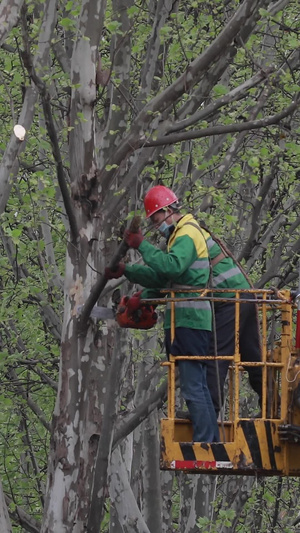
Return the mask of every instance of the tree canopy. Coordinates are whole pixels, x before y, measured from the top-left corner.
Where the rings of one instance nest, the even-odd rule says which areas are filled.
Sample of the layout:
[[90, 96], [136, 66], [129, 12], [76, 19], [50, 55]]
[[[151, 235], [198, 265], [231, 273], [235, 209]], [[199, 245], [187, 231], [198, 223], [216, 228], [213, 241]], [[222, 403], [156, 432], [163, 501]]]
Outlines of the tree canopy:
[[[151, 185], [161, 183], [174, 189], [186, 208], [223, 239], [258, 287], [291, 287], [298, 285], [300, 241], [299, 188], [300, 165], [299, 124], [299, 6], [295, 0], [160, 1], [96, 0], [2, 0], [0, 7], [0, 104], [2, 121], [0, 147], [1, 281], [0, 354], [1, 388], [1, 450], [0, 473], [3, 487], [0, 529], [6, 531], [97, 533], [109, 531], [167, 532], [177, 530], [190, 533], [209, 526], [211, 531], [249, 531], [252, 526], [263, 528], [271, 517], [274, 532], [291, 525], [297, 493], [286, 489], [293, 480], [262, 482], [253, 487], [253, 481], [222, 479], [215, 497], [214, 481], [205, 476], [173, 476], [159, 471], [159, 419], [165, 406], [166, 389], [165, 374], [159, 364], [163, 354], [160, 326], [147, 333], [120, 330], [113, 321], [104, 323], [88, 317], [94, 304], [113, 306], [118, 297], [135, 289], [127, 281], [103, 283], [104, 268], [117, 255], [124, 229], [136, 214], [143, 214], [142, 198]], [[16, 123], [27, 129], [24, 141], [13, 133]], [[157, 237], [143, 221], [143, 232], [156, 244]], [[131, 250], [126, 257], [132, 262], [140, 259]]]

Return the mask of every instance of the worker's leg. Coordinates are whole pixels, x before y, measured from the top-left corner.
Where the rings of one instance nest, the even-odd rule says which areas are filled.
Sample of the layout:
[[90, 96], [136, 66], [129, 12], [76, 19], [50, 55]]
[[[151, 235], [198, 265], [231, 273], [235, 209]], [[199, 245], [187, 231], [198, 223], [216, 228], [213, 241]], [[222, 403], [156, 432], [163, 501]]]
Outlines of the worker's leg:
[[206, 372], [205, 365], [197, 361], [178, 361], [179, 369], [181, 393], [186, 401], [187, 406], [190, 413], [193, 426], [193, 442], [214, 442], [219, 441], [219, 433], [216, 416], [210, 395], [206, 383]]
[[[206, 372], [205, 365], [199, 361], [183, 360], [178, 362], [181, 392], [187, 404], [191, 416], [193, 427], [193, 440], [196, 442], [211, 442], [219, 440], [219, 435], [217, 421], [212, 402], [206, 382]], [[167, 353], [174, 355], [207, 355], [210, 335], [207, 331], [188, 329], [190, 328], [176, 328], [175, 338], [172, 346], [170, 340], [170, 333], [168, 329], [166, 332], [166, 343]]]
[[206, 399], [206, 404], [210, 414], [210, 418], [211, 418], [214, 430], [213, 442], [219, 442], [220, 440], [219, 427], [218, 428], [217, 416], [215, 411], [214, 406], [209, 389], [207, 383], [207, 379], [206, 374], [207, 370], [206, 368], [206, 364], [204, 365], [205, 379], [203, 383], [203, 388]]
[[[241, 304], [240, 321], [240, 345], [241, 359], [242, 361], [257, 362], [261, 362], [261, 346], [256, 305], [251, 303]], [[262, 367], [246, 367], [249, 377], [250, 384], [253, 390], [258, 394], [260, 406], [262, 402]], [[254, 298], [253, 295], [243, 295], [241, 296], [248, 299], [250, 298]]]
[[[214, 305], [214, 316], [215, 332], [212, 332], [210, 343], [209, 352], [210, 355], [233, 355], [235, 346], [235, 307], [234, 303]], [[230, 362], [226, 361], [211, 360], [207, 362], [207, 383], [217, 416], [222, 406], [224, 399], [224, 386]]]
[[207, 385], [210, 392], [211, 397], [215, 411], [217, 415], [222, 407], [224, 402], [224, 386], [228, 370], [229, 365], [229, 361], [218, 361], [211, 360], [207, 362]]

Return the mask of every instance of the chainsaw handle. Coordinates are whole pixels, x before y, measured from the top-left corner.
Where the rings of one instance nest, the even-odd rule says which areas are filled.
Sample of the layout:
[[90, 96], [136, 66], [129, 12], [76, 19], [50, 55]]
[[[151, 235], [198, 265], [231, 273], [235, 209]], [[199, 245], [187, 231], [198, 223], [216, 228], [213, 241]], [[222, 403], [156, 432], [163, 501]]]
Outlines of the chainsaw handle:
[[[103, 273], [96, 282], [92, 288], [91, 292], [83, 308], [80, 318], [80, 331], [83, 332], [87, 326], [87, 321], [94, 306], [98, 300], [108, 280]], [[129, 248], [127, 244], [124, 239], [123, 239], [118, 248], [111, 261], [108, 268], [112, 270], [116, 269], [117, 265], [124, 256]], [[141, 223], [141, 216], [137, 216], [133, 217], [128, 228], [130, 232], [137, 233]]]

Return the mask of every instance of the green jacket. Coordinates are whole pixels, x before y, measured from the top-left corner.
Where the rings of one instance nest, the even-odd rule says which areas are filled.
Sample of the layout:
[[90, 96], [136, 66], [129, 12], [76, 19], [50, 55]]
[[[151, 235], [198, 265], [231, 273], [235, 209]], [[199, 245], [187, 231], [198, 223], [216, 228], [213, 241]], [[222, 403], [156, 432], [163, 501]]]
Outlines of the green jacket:
[[[204, 288], [208, 285], [210, 272], [207, 242], [210, 236], [205, 230], [201, 229], [191, 214], [182, 217], [178, 222], [168, 241], [167, 252], [162, 251], [143, 239], [138, 249], [141, 254], [146, 265], [126, 265], [125, 275], [130, 282], [137, 283], [146, 288], [142, 293], [142, 298], [152, 298], [163, 297], [158, 290], [176, 285], [186, 285], [198, 288]], [[196, 301], [176, 302], [175, 307], [176, 327], [182, 327], [205, 330], [211, 330], [212, 316], [210, 302], [200, 299]], [[170, 304], [167, 304], [164, 328], [170, 329]], [[177, 293], [179, 298], [198, 296], [197, 293]], [[192, 225], [186, 224], [188, 221], [198, 225], [198, 229]]]
[[[250, 285], [242, 271], [233, 258], [227, 255], [225, 258], [220, 246], [213, 238], [213, 237], [196, 223], [199, 230], [205, 236], [209, 257], [212, 267], [211, 288], [228, 289], [249, 289]], [[235, 297], [235, 293], [220, 293], [214, 292], [215, 297], [219, 296], [225, 298]], [[194, 226], [195, 221], [188, 219], [184, 216], [184, 223], [188, 225], [193, 224]], [[218, 260], [220, 253], [223, 257]], [[212, 263], [216, 260], [216, 264]]]

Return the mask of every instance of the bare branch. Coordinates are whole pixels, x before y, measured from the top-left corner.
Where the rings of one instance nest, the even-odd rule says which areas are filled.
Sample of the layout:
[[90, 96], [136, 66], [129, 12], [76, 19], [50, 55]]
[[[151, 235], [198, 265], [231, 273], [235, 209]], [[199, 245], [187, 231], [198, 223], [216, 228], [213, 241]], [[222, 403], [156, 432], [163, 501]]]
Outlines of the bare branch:
[[7, 505], [10, 506], [12, 503], [14, 510], [12, 511], [10, 510], [9, 512], [12, 519], [23, 527], [27, 532], [32, 533], [40, 533], [41, 529], [40, 523], [33, 518], [19, 506], [16, 506], [12, 499], [5, 495], [5, 500]]
[[25, 0], [2, 0], [0, 7], [0, 46], [2, 45], [8, 34], [12, 28], [17, 22], [19, 18], [20, 11]]
[[31, 397], [23, 386], [17, 374], [13, 368], [10, 368], [8, 372], [8, 376], [10, 380], [14, 386], [17, 390], [19, 395], [23, 398], [28, 406], [37, 417], [43, 426], [50, 432], [51, 430], [51, 426], [46, 420], [43, 412], [37, 404], [33, 401]]
[[144, 421], [153, 410], [161, 407], [166, 400], [167, 390], [167, 381], [165, 381], [148, 399], [143, 401], [143, 403], [130, 413], [125, 421], [123, 420], [119, 427], [115, 430], [114, 436], [113, 445], [112, 449], [114, 449], [119, 445], [120, 441], [126, 437], [130, 433], [140, 424]]
[[[7, 146], [1, 162], [0, 171], [0, 214], [4, 212], [11, 190], [15, 178], [19, 169], [19, 163], [17, 158], [25, 148], [26, 144], [26, 137], [24, 141], [19, 141], [13, 132]], [[26, 90], [22, 110], [18, 122], [28, 131], [32, 123], [34, 112], [34, 108], [37, 98], [38, 93], [35, 87], [27, 87]]]
[[35, 84], [41, 97], [47, 130], [50, 140], [57, 171], [57, 177], [70, 225], [72, 240], [76, 241], [78, 237], [78, 231], [77, 224], [67, 184], [60, 150], [52, 114], [52, 110], [50, 100], [51, 98], [46, 85], [42, 79], [38, 76], [31, 57], [27, 27], [27, 22], [26, 17], [27, 13], [26, 9], [22, 9], [22, 19], [24, 38], [23, 40], [25, 49], [22, 53], [24, 64], [28, 71], [30, 77]]
[[[91, 311], [93, 307], [96, 303], [104, 288], [107, 282], [107, 280], [103, 274], [98, 280], [93, 287], [91, 292], [83, 308], [80, 319], [80, 330], [84, 331], [87, 326], [87, 321], [90, 315]], [[112, 269], [114, 269], [119, 261], [123, 258], [126, 253], [129, 247], [123, 239], [113, 257], [109, 266]], [[133, 218], [130, 224], [129, 228], [131, 231], [136, 232], [140, 224], [140, 217], [138, 216]]]
[[[233, 40], [240, 30], [245, 21], [254, 16], [259, 17], [259, 9], [269, 2], [262, 0], [244, 0], [226, 26], [208, 48], [189, 65], [183, 74], [161, 93], [152, 99], [142, 110], [132, 125], [129, 133], [122, 141], [116, 150], [112, 158], [107, 161], [99, 176], [103, 188], [106, 188], [109, 181], [115, 172], [114, 168], [119, 165], [137, 148], [145, 145], [145, 139], [143, 133], [153, 120], [153, 116], [163, 112], [171, 105], [179, 100], [183, 94], [187, 93], [201, 78], [203, 74], [231, 45]], [[108, 164], [115, 164], [113, 170], [104, 170]]]
[[285, 109], [277, 114], [266, 117], [262, 119], [236, 124], [227, 125], [225, 126], [221, 125], [208, 128], [204, 128], [201, 130], [192, 130], [187, 132], [183, 132], [179, 134], [167, 135], [161, 138], [155, 140], [139, 141], [138, 146], [146, 145], [146, 147], [173, 144], [180, 142], [184, 140], [189, 140], [212, 136], [253, 130], [258, 129], [272, 125], [279, 124], [281, 120], [292, 114], [300, 104], [300, 99], [297, 95], [294, 102]]
[[0, 529], [1, 533], [12, 533], [12, 527], [10, 522], [8, 510], [3, 491], [1, 480], [0, 481]]
[[227, 94], [222, 96], [213, 102], [191, 116], [179, 122], [175, 123], [169, 128], [168, 133], [172, 133], [186, 128], [192, 125], [201, 120], [206, 120], [208, 116], [214, 113], [219, 109], [223, 107], [229, 103], [233, 102], [245, 97], [248, 90], [258, 85], [261, 81], [266, 79], [273, 70], [270, 68], [265, 71], [262, 70], [249, 79], [239, 86], [235, 88]]

